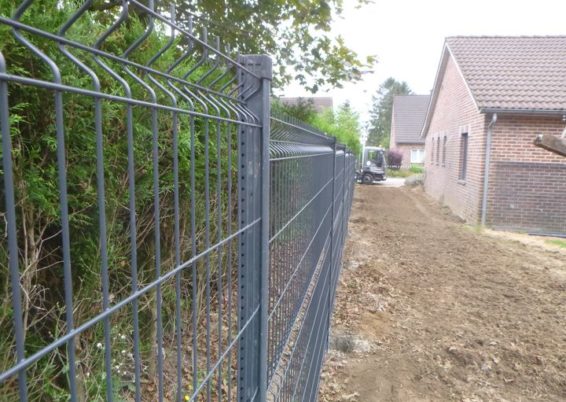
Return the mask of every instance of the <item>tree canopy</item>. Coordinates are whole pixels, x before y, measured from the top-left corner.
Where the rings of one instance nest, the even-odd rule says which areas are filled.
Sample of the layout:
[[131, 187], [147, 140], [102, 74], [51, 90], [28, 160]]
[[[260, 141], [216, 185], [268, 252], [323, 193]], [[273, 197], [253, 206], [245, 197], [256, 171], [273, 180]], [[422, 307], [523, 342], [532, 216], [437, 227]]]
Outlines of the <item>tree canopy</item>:
[[[268, 0], [243, 2], [239, 0], [227, 0], [222, 4], [216, 0], [203, 0], [187, 8], [216, 23], [211, 32], [220, 36], [229, 44], [236, 48], [242, 53], [267, 53], [274, 56], [276, 77], [280, 84], [295, 80], [313, 92], [322, 87], [340, 87], [342, 82], [360, 80], [361, 70], [371, 67], [375, 60], [372, 56], [363, 60], [353, 51], [347, 47], [342, 37], [332, 35], [331, 30], [333, 21], [342, 13], [343, 0]], [[359, 5], [363, 5], [368, 0], [356, 0]]]
[[[177, 23], [186, 26], [190, 16], [195, 22], [204, 21], [210, 38], [220, 37], [223, 44], [239, 54], [270, 54], [274, 60], [274, 84], [280, 87], [292, 81], [297, 82], [311, 92], [324, 88], [341, 87], [343, 82], [354, 82], [361, 79], [363, 70], [371, 69], [376, 61], [374, 56], [361, 57], [347, 46], [343, 38], [332, 33], [332, 23], [343, 13], [343, 0], [251, 0], [247, 1], [235, 0], [203, 0], [197, 1], [164, 0], [155, 2], [160, 11], [168, 13], [173, 2], [175, 6]], [[118, 10], [123, 0], [95, 1], [93, 7], [102, 10]], [[359, 8], [372, 0], [355, 0]]]
[[331, 136], [336, 137], [339, 142], [344, 144], [356, 154], [360, 154], [361, 148], [360, 138], [361, 130], [360, 117], [350, 106], [347, 101], [335, 111], [329, 109], [317, 114], [311, 119], [310, 124]]
[[370, 117], [368, 138], [366, 144], [372, 146], [381, 146], [387, 148], [389, 147], [393, 101], [395, 96], [400, 95], [409, 95], [413, 93], [405, 81], [401, 82], [390, 77], [381, 84], [377, 92], [372, 98], [373, 103], [370, 112]]
[[271, 107], [272, 111], [277, 114], [280, 113], [284, 115], [290, 116], [295, 118], [303, 122], [311, 122], [317, 113], [313, 100], [310, 98], [299, 98], [295, 104], [284, 103], [276, 97], [272, 99]]
[[311, 103], [306, 99], [300, 101], [295, 105], [288, 105], [276, 100], [272, 104], [272, 109], [277, 112], [296, 118], [308, 124], [330, 136], [337, 138], [338, 142], [347, 146], [350, 150], [356, 154], [361, 153], [361, 144], [360, 140], [361, 134], [361, 129], [360, 116], [353, 110], [348, 102], [346, 102], [338, 107], [335, 112], [331, 107], [318, 113]]

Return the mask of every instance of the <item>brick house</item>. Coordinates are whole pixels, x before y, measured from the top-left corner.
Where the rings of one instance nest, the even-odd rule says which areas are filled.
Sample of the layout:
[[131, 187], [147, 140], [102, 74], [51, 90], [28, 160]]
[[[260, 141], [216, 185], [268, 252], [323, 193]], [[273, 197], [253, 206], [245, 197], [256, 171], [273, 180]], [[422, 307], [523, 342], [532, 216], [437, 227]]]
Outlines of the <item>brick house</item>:
[[533, 141], [538, 134], [560, 136], [565, 128], [566, 106], [566, 36], [544, 37], [451, 37], [446, 39], [422, 133], [425, 140], [425, 191], [450, 207], [453, 212], [472, 224], [482, 223], [495, 228], [548, 234], [566, 234], [566, 158], [533, 146]]
[[424, 164], [424, 138], [420, 135], [426, 115], [430, 99], [430, 95], [405, 95], [403, 96], [395, 96], [392, 108], [390, 148], [399, 150], [403, 153], [402, 168], [408, 168], [413, 164]]

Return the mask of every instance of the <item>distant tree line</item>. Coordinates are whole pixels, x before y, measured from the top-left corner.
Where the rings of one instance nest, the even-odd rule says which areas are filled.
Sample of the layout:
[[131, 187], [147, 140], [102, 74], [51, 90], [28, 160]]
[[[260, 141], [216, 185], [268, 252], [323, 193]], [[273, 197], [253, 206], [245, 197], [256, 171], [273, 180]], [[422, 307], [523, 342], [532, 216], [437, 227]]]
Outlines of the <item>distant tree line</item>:
[[361, 143], [360, 141], [362, 128], [359, 114], [354, 111], [348, 102], [341, 105], [335, 110], [328, 108], [318, 113], [311, 101], [310, 103], [307, 99], [299, 99], [298, 104], [291, 105], [285, 104], [280, 101], [275, 100], [272, 107], [275, 111], [294, 117], [314, 127], [330, 136], [335, 137], [341, 143], [345, 145], [357, 155], [361, 153]]

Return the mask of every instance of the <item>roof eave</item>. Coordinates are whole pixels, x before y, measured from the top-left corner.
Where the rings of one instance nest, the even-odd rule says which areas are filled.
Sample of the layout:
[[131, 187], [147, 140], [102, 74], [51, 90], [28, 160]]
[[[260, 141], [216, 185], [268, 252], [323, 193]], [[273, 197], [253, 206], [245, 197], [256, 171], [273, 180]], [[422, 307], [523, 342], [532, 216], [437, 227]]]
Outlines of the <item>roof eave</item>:
[[493, 108], [485, 107], [479, 109], [480, 113], [486, 114], [495, 113], [502, 114], [525, 115], [552, 116], [566, 116], [566, 109], [534, 109], [504, 108]]

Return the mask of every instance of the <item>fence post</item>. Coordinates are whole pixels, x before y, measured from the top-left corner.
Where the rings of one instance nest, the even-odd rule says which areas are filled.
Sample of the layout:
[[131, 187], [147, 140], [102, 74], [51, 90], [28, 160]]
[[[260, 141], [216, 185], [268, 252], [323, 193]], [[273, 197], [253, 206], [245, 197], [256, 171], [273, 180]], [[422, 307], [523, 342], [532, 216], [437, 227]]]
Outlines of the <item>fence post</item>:
[[[259, 287], [253, 293], [259, 295], [259, 320], [258, 331], [251, 335], [254, 339], [253, 346], [254, 350], [247, 350], [246, 353], [251, 353], [256, 362], [252, 363], [258, 370], [258, 376], [252, 378], [258, 378], [258, 384], [252, 384], [251, 390], [258, 388], [257, 401], [265, 402], [267, 398], [268, 368], [268, 319], [269, 297], [269, 248], [270, 176], [269, 142], [270, 134], [270, 105], [272, 70], [272, 59], [266, 55], [241, 55], [238, 62], [259, 78], [259, 84], [249, 92], [245, 99], [247, 106], [257, 117], [261, 126], [258, 139], [250, 138], [254, 142], [259, 140], [259, 157], [258, 182], [259, 198], [260, 204], [254, 206], [260, 210], [261, 224], [259, 234], [259, 249], [254, 252], [258, 254], [252, 259], [259, 263], [249, 271], [255, 278], [254, 285]], [[246, 92], [247, 90], [244, 86], [241, 91]], [[254, 395], [248, 395], [250, 399]]]
[[344, 187], [342, 203], [343, 203], [342, 214], [342, 226], [341, 224], [342, 242], [341, 247], [345, 247], [346, 238], [347, 236], [348, 224], [347, 220], [348, 216], [349, 194], [350, 185], [349, 181], [352, 180], [351, 173], [347, 167], [352, 166], [348, 163], [347, 156], [346, 147], [344, 150], [344, 183], [343, 185]]
[[330, 241], [330, 272], [328, 276], [328, 315], [326, 348], [327, 352], [329, 347], [330, 333], [331, 319], [333, 300], [333, 296], [332, 285], [334, 281], [334, 240], [335, 204], [336, 161], [336, 149], [337, 141], [334, 136], [332, 146], [333, 153], [332, 172], [332, 184], [331, 207]]

